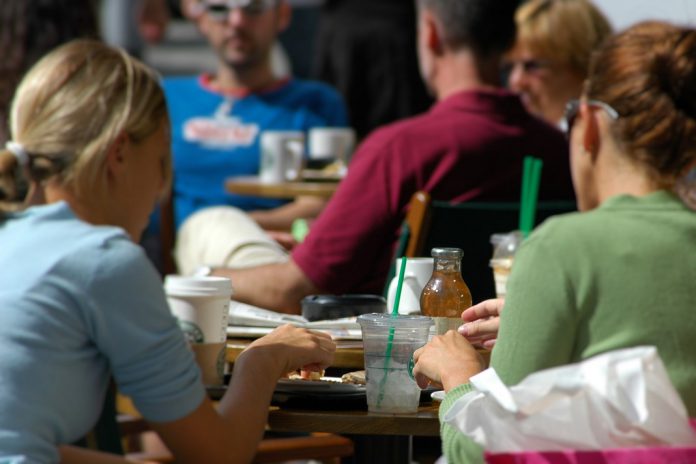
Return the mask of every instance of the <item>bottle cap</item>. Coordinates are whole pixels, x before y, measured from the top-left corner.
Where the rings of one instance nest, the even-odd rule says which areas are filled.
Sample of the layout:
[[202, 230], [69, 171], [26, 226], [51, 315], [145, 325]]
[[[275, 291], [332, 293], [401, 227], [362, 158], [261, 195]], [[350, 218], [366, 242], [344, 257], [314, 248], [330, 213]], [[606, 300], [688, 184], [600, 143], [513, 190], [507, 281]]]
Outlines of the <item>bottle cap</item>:
[[461, 259], [463, 256], [463, 250], [459, 248], [433, 248], [431, 251], [431, 256], [435, 258], [457, 259]]

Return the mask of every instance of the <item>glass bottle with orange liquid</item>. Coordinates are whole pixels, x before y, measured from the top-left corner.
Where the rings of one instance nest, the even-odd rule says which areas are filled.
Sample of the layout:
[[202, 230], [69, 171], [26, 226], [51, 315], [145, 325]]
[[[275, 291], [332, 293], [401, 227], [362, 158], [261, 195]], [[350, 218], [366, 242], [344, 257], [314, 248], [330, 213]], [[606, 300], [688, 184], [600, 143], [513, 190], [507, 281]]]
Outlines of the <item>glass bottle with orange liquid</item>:
[[434, 319], [437, 334], [442, 334], [452, 329], [456, 330], [462, 323], [461, 314], [464, 310], [472, 305], [472, 299], [470, 291], [463, 279], [461, 273], [461, 262], [463, 255], [463, 250], [456, 248], [433, 248], [431, 254], [434, 259], [433, 272], [430, 279], [422, 291], [420, 299], [421, 313]]

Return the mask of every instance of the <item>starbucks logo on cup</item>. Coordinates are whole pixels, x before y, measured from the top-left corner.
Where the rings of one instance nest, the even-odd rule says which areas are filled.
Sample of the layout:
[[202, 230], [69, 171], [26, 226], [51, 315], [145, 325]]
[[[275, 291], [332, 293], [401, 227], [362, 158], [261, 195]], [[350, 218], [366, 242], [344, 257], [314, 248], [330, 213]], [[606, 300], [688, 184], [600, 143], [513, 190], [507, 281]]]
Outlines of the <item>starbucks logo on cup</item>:
[[189, 321], [179, 319], [178, 324], [180, 328], [184, 334], [186, 338], [189, 343], [203, 343], [204, 339], [203, 333], [201, 329], [194, 323]]
[[226, 351], [224, 347], [225, 346], [223, 346], [218, 355], [218, 356], [216, 364], [216, 370], [219, 377], [221, 380], [224, 376], [224, 371], [226, 360]]

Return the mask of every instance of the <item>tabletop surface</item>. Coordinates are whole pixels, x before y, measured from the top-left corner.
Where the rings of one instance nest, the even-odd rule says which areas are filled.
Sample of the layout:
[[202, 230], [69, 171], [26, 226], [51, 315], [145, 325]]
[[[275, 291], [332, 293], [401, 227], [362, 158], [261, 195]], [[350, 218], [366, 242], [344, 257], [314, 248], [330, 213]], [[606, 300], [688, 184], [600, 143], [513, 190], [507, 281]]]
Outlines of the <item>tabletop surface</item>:
[[[364, 355], [362, 347], [356, 346], [356, 341], [351, 341], [344, 343], [337, 341], [337, 350], [334, 357], [333, 367], [359, 370], [364, 368]], [[227, 340], [226, 359], [227, 363], [234, 363], [237, 357], [253, 340], [251, 339], [231, 338]]]
[[228, 178], [225, 183], [225, 187], [227, 192], [236, 194], [270, 198], [293, 198], [299, 196], [315, 196], [323, 198], [330, 198], [336, 190], [338, 186], [338, 181], [307, 181], [272, 183], [265, 183], [261, 182], [258, 176], [240, 176]]
[[[343, 341], [339, 340], [337, 343], [337, 350], [334, 356], [334, 360], [332, 367], [344, 369], [354, 369], [359, 370], [364, 369], [364, 354], [362, 346], [356, 346], [362, 342], [350, 341]], [[244, 338], [228, 338], [226, 352], [226, 362], [233, 364], [237, 357], [253, 340]], [[489, 366], [491, 352], [488, 350], [476, 349], [481, 355], [486, 366]]]
[[341, 433], [345, 434], [439, 436], [440, 428], [438, 417], [439, 403], [434, 402], [421, 405], [417, 413], [408, 415], [382, 415], [371, 413], [365, 410], [307, 410], [283, 408], [272, 408], [269, 413], [268, 424], [271, 430], [284, 431]]

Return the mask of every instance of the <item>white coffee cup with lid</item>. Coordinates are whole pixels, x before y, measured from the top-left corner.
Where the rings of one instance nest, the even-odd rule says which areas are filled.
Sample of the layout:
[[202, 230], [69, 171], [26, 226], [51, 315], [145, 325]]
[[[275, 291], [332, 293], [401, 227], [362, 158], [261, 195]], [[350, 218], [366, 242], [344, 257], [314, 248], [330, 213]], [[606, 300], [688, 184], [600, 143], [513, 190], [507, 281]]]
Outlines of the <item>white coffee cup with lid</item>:
[[194, 353], [197, 362], [201, 370], [203, 381], [206, 385], [220, 385], [223, 381], [225, 361], [225, 350], [230, 298], [232, 294], [232, 288], [230, 280], [226, 278], [213, 276], [189, 276], [167, 275], [164, 286], [170, 310], [177, 319], [180, 326]]
[[[171, 312], [180, 322], [189, 342], [194, 343], [216, 343], [225, 342], [230, 298], [232, 294], [232, 288], [230, 280], [224, 277], [208, 276], [188, 276], [168, 275], [165, 279], [165, 290]], [[188, 331], [184, 330], [184, 326], [188, 327]]]

